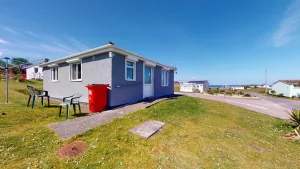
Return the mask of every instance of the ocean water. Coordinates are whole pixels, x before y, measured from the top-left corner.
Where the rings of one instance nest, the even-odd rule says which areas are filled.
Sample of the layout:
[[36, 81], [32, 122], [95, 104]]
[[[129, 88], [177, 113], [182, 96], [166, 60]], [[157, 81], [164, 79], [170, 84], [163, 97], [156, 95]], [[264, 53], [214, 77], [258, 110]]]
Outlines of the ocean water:
[[209, 88], [224, 88], [225, 87], [226, 88], [239, 86], [241, 85], [209, 85]]

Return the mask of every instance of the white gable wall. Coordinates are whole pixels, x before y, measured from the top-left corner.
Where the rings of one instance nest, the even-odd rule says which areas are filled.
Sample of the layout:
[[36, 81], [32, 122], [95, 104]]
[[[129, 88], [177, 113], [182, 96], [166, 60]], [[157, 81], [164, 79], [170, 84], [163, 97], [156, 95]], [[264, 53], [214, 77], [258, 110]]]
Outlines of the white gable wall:
[[203, 93], [203, 84], [196, 84], [195, 87], [196, 85], [196, 89], [197, 89], [201, 92], [199, 93]]
[[[38, 66], [32, 66], [34, 67], [27, 68], [26, 71], [26, 79], [30, 80], [31, 79], [43, 79], [43, 68], [42, 68]], [[37, 74], [36, 72], [35, 74], [35, 68], [39, 69], [38, 70]]]
[[291, 95], [292, 96], [294, 96], [299, 97], [300, 93], [300, 87], [296, 87], [292, 86]]
[[276, 95], [281, 94], [281, 93], [286, 97], [291, 97], [291, 94], [290, 89], [291, 91], [290, 87], [293, 85], [289, 85], [285, 83], [281, 82], [279, 82], [275, 83], [272, 87], [272, 91], [273, 89], [276, 93]]
[[180, 91], [183, 92], [195, 92], [196, 88], [196, 84], [194, 83], [184, 83], [180, 84]]

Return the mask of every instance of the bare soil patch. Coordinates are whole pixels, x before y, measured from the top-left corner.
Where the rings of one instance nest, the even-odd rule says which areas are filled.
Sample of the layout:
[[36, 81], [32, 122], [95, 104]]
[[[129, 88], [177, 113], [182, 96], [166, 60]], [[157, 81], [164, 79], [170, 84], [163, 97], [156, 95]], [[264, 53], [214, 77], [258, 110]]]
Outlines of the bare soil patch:
[[264, 153], [268, 151], [264, 148], [255, 144], [249, 144], [249, 146], [256, 150], [257, 152]]
[[297, 133], [294, 132], [292, 133], [287, 134], [283, 137], [286, 139], [292, 141], [299, 140], [300, 138], [297, 134]]
[[57, 151], [57, 155], [62, 158], [70, 158], [77, 157], [83, 154], [87, 148], [87, 146], [85, 142], [80, 141], [76, 141], [65, 145], [59, 149]]

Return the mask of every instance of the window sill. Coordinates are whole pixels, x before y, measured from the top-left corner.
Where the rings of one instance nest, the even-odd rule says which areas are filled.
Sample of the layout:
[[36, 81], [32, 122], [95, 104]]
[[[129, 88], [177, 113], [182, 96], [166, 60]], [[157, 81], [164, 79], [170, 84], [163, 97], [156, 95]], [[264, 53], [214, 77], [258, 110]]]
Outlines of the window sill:
[[134, 79], [124, 79], [127, 81], [137, 81]]
[[82, 80], [83, 79], [80, 79], [76, 80], [71, 80], [71, 82], [81, 82]]
[[55, 83], [60, 82], [57, 80], [53, 80], [50, 82]]
[[168, 85], [161, 85], [164, 87], [170, 86]]

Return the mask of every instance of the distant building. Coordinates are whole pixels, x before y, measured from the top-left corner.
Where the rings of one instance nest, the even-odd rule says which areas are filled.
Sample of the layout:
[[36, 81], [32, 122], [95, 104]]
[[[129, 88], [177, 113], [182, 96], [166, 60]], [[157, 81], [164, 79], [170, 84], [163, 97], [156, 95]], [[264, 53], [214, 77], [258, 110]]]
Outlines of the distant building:
[[184, 83], [180, 84], [180, 91], [185, 92], [196, 92], [198, 89], [200, 93], [207, 92], [209, 88], [209, 82], [206, 80], [202, 80], [204, 81], [189, 81], [186, 83]]
[[43, 63], [42, 62], [35, 64], [34, 64], [23, 68], [26, 70], [26, 79], [29, 80], [33, 79], [38, 80], [43, 80], [43, 68], [38, 66], [40, 65], [38, 64]]
[[286, 97], [292, 97], [294, 96], [299, 97], [300, 95], [300, 88], [299, 84], [300, 80], [278, 80], [280, 81], [276, 81], [272, 86], [272, 90], [274, 90], [276, 95], [281, 94]]
[[232, 90], [244, 90], [246, 88], [242, 85], [237, 86], [231, 87]]
[[272, 88], [268, 85], [263, 85], [262, 88], [265, 88], [270, 89]]

